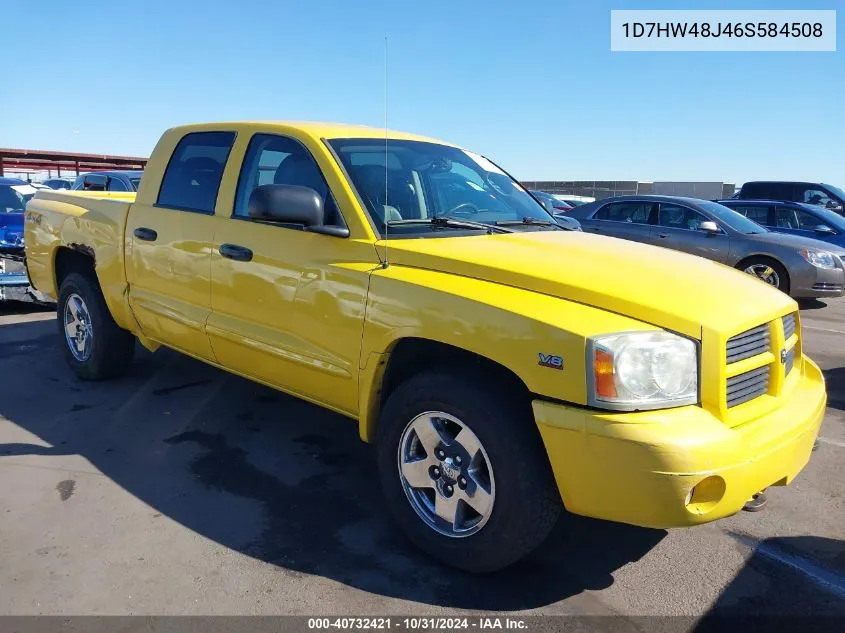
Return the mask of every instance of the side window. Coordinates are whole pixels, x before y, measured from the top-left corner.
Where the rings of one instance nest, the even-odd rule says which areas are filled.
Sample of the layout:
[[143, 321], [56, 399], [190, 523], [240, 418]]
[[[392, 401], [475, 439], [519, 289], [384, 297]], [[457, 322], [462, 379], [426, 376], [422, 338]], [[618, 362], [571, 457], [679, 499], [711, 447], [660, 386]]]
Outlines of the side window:
[[755, 222], [764, 226], [769, 224], [769, 220], [768, 216], [769, 212], [769, 207], [763, 206], [731, 206], [730, 208], [738, 212]]
[[597, 219], [620, 222], [643, 224], [647, 224], [650, 207], [650, 203], [638, 202], [620, 202], [609, 204], [598, 211], [593, 217]]
[[706, 217], [691, 209], [677, 205], [671, 204], [661, 204], [658, 219], [658, 224], [663, 227], [690, 230], [698, 230], [702, 222], [707, 221]]
[[798, 201], [809, 204], [816, 205], [828, 208], [836, 208], [839, 206], [836, 200], [832, 199], [826, 191], [817, 188], [809, 187], [804, 188], [802, 187], [799, 191]]
[[797, 221], [800, 228], [807, 230], [814, 230], [817, 226], [825, 224], [825, 221], [807, 212], [800, 210], [796, 210]]
[[235, 132], [199, 132], [187, 134], [180, 140], [165, 171], [156, 206], [213, 214], [221, 179], [235, 136]]
[[239, 178], [233, 213], [233, 217], [248, 218], [249, 199], [253, 191], [260, 186], [270, 184], [299, 185], [313, 189], [324, 199], [325, 225], [336, 226], [346, 226], [326, 182], [315, 160], [304, 146], [291, 138], [266, 134], [256, 134], [250, 141]]
[[129, 191], [123, 181], [117, 178], [111, 177], [108, 183], [108, 191], [123, 192]]
[[85, 176], [82, 185], [82, 189], [88, 191], [106, 191], [106, 186], [107, 178], [105, 175], [95, 174], [89, 174]]
[[775, 211], [776, 227], [790, 229], [795, 229], [799, 228], [799, 225], [795, 210], [790, 208], [776, 208]]

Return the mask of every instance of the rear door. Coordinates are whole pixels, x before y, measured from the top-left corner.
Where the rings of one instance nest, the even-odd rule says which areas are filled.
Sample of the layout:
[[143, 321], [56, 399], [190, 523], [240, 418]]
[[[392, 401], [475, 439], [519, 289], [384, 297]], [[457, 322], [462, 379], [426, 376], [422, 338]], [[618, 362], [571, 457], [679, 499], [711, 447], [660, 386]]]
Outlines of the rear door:
[[592, 232], [645, 243], [653, 243], [649, 218], [653, 203], [648, 201], [621, 201], [609, 203], [602, 207], [589, 219], [582, 223], [583, 229], [587, 232]]
[[[167, 166], [158, 164], [148, 168], [148, 182], [161, 182], [158, 192], [142, 187], [137, 202], [131, 206], [126, 231], [127, 275], [130, 293], [130, 304], [144, 332], [148, 337], [192, 355], [211, 360], [215, 359], [204, 328], [210, 312], [210, 272], [215, 220], [214, 214], [223, 171], [235, 138], [233, 131], [205, 131], [189, 133], [180, 138], [164, 137], [154, 154], [171, 155]], [[172, 153], [165, 150], [173, 146]]]
[[668, 203], [660, 203], [658, 211], [657, 224], [654, 228], [657, 244], [724, 263], [727, 259], [729, 251], [730, 237], [723, 231], [717, 234], [703, 231], [699, 228], [702, 222], [711, 221], [708, 217], [693, 209], [680, 204]]

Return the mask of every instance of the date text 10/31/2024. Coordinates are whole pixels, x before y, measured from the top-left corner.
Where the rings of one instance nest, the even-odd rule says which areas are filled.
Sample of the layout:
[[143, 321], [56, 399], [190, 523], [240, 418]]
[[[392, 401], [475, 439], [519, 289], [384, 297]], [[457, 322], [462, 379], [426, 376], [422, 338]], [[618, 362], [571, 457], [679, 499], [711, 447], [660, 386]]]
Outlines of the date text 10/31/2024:
[[352, 630], [389, 629], [412, 630], [469, 630], [473, 629], [488, 630], [506, 629], [515, 630], [523, 630], [528, 629], [525, 620], [514, 618], [486, 617], [472, 618], [414, 617], [393, 618], [387, 617], [373, 617], [367, 618], [358, 617], [308, 618], [308, 629], [315, 630], [345, 629]]

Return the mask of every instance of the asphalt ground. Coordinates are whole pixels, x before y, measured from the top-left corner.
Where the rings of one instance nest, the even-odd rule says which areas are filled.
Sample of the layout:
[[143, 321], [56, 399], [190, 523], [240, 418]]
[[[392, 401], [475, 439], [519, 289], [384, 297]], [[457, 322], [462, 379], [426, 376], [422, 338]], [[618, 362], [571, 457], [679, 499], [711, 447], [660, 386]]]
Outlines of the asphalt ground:
[[818, 445], [809, 465], [790, 487], [770, 489], [766, 509], [694, 528], [666, 532], [567, 516], [541, 548], [519, 564], [495, 575], [475, 577], [442, 567], [415, 550], [388, 520], [377, 483], [372, 448], [361, 443], [350, 420], [168, 351], [139, 353], [128, 377], [108, 383], [83, 383], [74, 378], [61, 357], [54, 313], [25, 304], [0, 304], [0, 614], [337, 614], [448, 614], [472, 612], [615, 615], [617, 621], [644, 615], [820, 615], [845, 617], [845, 298], [803, 305], [804, 350], [822, 366], [828, 382], [829, 404]]

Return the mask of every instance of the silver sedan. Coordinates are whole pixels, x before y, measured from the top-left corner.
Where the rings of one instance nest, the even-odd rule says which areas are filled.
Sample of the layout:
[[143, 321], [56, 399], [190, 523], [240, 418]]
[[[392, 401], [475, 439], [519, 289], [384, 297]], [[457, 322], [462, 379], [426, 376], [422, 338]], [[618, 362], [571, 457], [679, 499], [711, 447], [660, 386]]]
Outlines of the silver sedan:
[[744, 271], [794, 297], [836, 297], [845, 294], [845, 253], [838, 246], [804, 237], [771, 232], [740, 214], [718, 203], [692, 198], [640, 195], [608, 198], [574, 208], [567, 215], [577, 219], [585, 232], [593, 232], [683, 251], [717, 261]]

